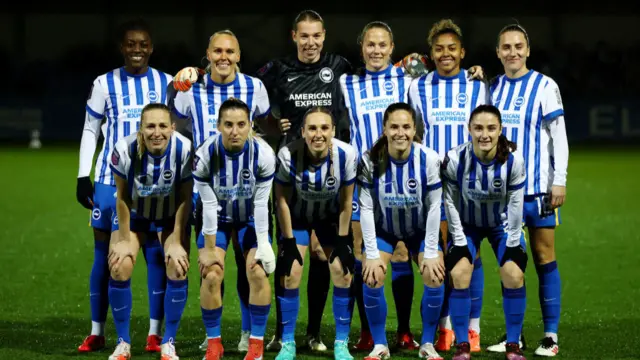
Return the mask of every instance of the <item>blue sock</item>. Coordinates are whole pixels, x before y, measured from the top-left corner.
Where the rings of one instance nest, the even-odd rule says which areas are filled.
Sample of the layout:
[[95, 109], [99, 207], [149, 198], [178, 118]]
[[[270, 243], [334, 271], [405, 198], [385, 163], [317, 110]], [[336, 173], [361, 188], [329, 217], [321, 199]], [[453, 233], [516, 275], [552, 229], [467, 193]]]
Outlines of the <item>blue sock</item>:
[[143, 252], [147, 265], [147, 278], [149, 305], [149, 313], [150, 319], [157, 320], [162, 320], [164, 316], [164, 312], [165, 292], [167, 284], [166, 271], [164, 259], [164, 253], [161, 245], [159, 241], [152, 241], [150, 238], [142, 247]]
[[414, 294], [414, 277], [413, 270], [411, 266], [411, 262], [407, 261], [408, 262], [391, 262], [392, 274], [392, 290], [395, 302], [398, 324], [397, 332], [401, 333], [410, 332], [410, 320], [413, 296]]
[[387, 342], [385, 330], [386, 328], [387, 306], [384, 291], [384, 286], [377, 288], [371, 288], [365, 284], [363, 287], [363, 296], [367, 318], [374, 343], [387, 346]]
[[361, 332], [368, 332], [370, 331], [368, 322], [366, 316], [363, 297], [363, 289], [362, 266], [362, 262], [356, 258], [355, 264], [355, 268], [354, 279], [352, 283], [352, 287], [356, 303], [357, 303], [360, 320], [361, 328]]
[[175, 340], [178, 328], [186, 303], [188, 291], [188, 280], [172, 280], [168, 279], [167, 282], [166, 295], [164, 300], [164, 304], [166, 316], [165, 315], [166, 320], [164, 336], [162, 342], [163, 344], [167, 342], [171, 339]]
[[503, 306], [506, 324], [507, 339], [507, 343], [519, 343], [526, 307], [526, 289], [524, 285], [520, 288], [516, 289], [511, 289], [503, 288]]
[[109, 299], [108, 295], [109, 289], [109, 281], [110, 277], [108, 265], [108, 253], [109, 243], [106, 241], [100, 241], [94, 240], [94, 260], [90, 276], [90, 298], [91, 320], [100, 323], [105, 323], [109, 307]]
[[339, 288], [334, 286], [333, 297], [333, 313], [336, 326], [336, 330], [335, 341], [346, 341], [349, 335], [351, 323], [351, 318], [352, 314], [350, 310], [350, 305], [352, 301], [350, 288]]
[[205, 326], [207, 338], [212, 339], [221, 337], [221, 325], [222, 305], [221, 307], [214, 309], [209, 310], [201, 308], [203, 322]]
[[483, 299], [484, 277], [484, 270], [481, 258], [477, 258], [474, 263], [474, 268], [469, 288], [470, 292], [471, 303], [470, 316], [468, 316], [472, 319], [476, 319], [480, 318], [481, 314]]
[[111, 278], [110, 277], [108, 294], [112, 310], [117, 336], [127, 343], [131, 345], [130, 330], [130, 322], [132, 303], [132, 299], [131, 284], [130, 280], [122, 281], [118, 281]]
[[437, 288], [431, 288], [424, 285], [424, 290], [421, 303], [422, 331], [422, 337], [421, 344], [430, 343], [434, 343], [436, 329], [440, 317], [442, 304], [443, 304], [444, 292], [444, 284]]
[[270, 309], [271, 304], [265, 305], [257, 305], [249, 304], [250, 320], [250, 330], [251, 334], [250, 337], [255, 338], [262, 339], [264, 336], [268, 317]]
[[282, 296], [279, 296], [281, 305], [282, 337], [282, 342], [293, 342], [295, 341], [294, 337], [300, 302], [299, 293], [299, 289], [283, 289]]
[[468, 336], [469, 318], [470, 309], [471, 305], [470, 290], [469, 288], [465, 289], [452, 289], [451, 295], [449, 300], [450, 302], [450, 313], [452, 325], [455, 334], [456, 342], [459, 344], [465, 342], [469, 342]]
[[544, 332], [557, 334], [561, 308], [561, 281], [556, 261], [544, 265], [540, 265], [536, 267], [539, 280], [539, 297], [544, 325]]

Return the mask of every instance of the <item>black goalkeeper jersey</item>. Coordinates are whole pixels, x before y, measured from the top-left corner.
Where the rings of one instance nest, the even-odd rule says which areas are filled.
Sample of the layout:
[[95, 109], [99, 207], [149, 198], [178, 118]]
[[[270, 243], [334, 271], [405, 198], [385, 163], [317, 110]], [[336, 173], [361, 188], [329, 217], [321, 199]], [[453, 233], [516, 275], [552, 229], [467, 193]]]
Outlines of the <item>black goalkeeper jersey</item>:
[[277, 118], [288, 119], [291, 123], [291, 127], [280, 144], [286, 144], [301, 137], [301, 129], [302, 117], [309, 108], [316, 106], [321, 106], [330, 108], [336, 120], [336, 137], [349, 143], [349, 124], [346, 109], [340, 87], [339, 78], [342, 74], [351, 72], [352, 68], [349, 62], [341, 56], [329, 53], [323, 53], [318, 62], [311, 64], [302, 63], [294, 56], [276, 60], [269, 62], [258, 71], [257, 77], [262, 80], [268, 91], [273, 115]]

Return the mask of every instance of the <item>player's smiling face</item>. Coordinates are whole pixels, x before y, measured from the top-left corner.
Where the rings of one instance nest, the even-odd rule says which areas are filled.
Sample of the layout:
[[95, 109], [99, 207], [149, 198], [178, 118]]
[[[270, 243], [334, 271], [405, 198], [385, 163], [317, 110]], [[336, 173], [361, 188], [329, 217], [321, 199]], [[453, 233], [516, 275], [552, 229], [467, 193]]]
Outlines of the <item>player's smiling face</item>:
[[148, 152], [154, 155], [159, 155], [163, 154], [167, 147], [173, 131], [170, 114], [166, 110], [160, 109], [146, 110], [141, 120], [140, 132], [142, 135], [145, 146]]
[[331, 117], [327, 114], [319, 112], [315, 112], [307, 115], [304, 121], [304, 125], [302, 129], [302, 135], [312, 156], [317, 159], [321, 159], [327, 156], [328, 152], [328, 147], [335, 134], [335, 130]]
[[393, 51], [394, 45], [392, 41], [391, 36], [387, 30], [377, 27], [367, 30], [362, 41], [362, 54], [367, 70], [372, 71], [378, 71], [382, 70], [388, 66], [390, 62], [390, 57]]
[[498, 47], [496, 50], [498, 58], [500, 59], [504, 67], [505, 72], [511, 77], [518, 77], [523, 75], [528, 71], [526, 67], [526, 61], [530, 54], [530, 50], [525, 35], [519, 31], [507, 31], [500, 35]]
[[387, 136], [389, 153], [395, 158], [395, 155], [405, 153], [411, 145], [416, 133], [415, 123], [410, 113], [405, 110], [396, 110], [389, 115], [384, 127], [384, 136]]
[[450, 33], [443, 33], [436, 37], [431, 50], [431, 55], [435, 63], [439, 75], [446, 76], [452, 76], [457, 74], [460, 69], [460, 63], [465, 55], [465, 51], [457, 35]]
[[319, 60], [325, 38], [325, 30], [321, 21], [301, 21], [296, 26], [296, 31], [292, 31], [292, 37], [297, 47], [298, 59], [304, 63], [314, 63]]
[[208, 60], [210, 61], [212, 77], [217, 81], [223, 82], [224, 79], [235, 73], [236, 65], [240, 60], [240, 50], [238, 41], [235, 37], [227, 34], [220, 34], [213, 37], [210, 41], [207, 51]]
[[218, 124], [218, 130], [221, 132], [222, 136], [223, 145], [226, 150], [232, 152], [237, 152], [242, 150], [248, 138], [251, 127], [248, 114], [242, 109], [232, 108], [224, 111], [221, 115]]
[[153, 51], [153, 45], [149, 35], [146, 31], [134, 30], [126, 32], [120, 47], [125, 63], [126, 70], [132, 73], [140, 73], [146, 71], [149, 59]]
[[471, 119], [469, 126], [469, 132], [472, 138], [472, 143], [474, 147], [474, 150], [479, 150], [486, 153], [491, 153], [494, 149], [495, 151], [502, 128], [499, 120], [496, 115], [488, 112], [480, 112]]

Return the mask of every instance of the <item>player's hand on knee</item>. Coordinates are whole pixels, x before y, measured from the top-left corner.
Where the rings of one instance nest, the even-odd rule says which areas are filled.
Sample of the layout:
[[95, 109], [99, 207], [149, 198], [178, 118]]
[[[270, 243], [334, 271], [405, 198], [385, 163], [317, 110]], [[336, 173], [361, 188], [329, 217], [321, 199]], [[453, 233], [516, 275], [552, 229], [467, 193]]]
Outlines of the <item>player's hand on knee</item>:
[[276, 266], [275, 255], [272, 248], [269, 243], [264, 244], [258, 244], [257, 249], [255, 253], [253, 262], [251, 263], [251, 267], [253, 270], [254, 266], [261, 265], [267, 275], [267, 276], [275, 271]]
[[119, 241], [113, 245], [109, 252], [108, 259], [109, 267], [111, 271], [117, 271], [121, 265], [123, 261], [127, 258], [131, 258], [132, 263], [135, 264], [135, 258], [128, 241]]
[[337, 243], [330, 256], [329, 261], [330, 265], [337, 256], [340, 262], [345, 276], [349, 274], [349, 273], [353, 274], [355, 270], [355, 258], [353, 250], [353, 239], [351, 235], [347, 235], [343, 236], [338, 236]]
[[435, 284], [442, 283], [445, 277], [445, 268], [443, 259], [439, 256], [433, 258], [423, 258], [420, 267], [420, 271], [423, 276], [426, 274], [431, 282]]
[[189, 262], [188, 255], [184, 248], [178, 243], [171, 243], [168, 247], [165, 253], [165, 263], [167, 267], [173, 267], [180, 278], [188, 274], [189, 266]]
[[224, 270], [224, 263], [217, 255], [214, 249], [206, 247], [200, 250], [198, 259], [199, 269], [202, 277], [204, 279], [211, 269], [212, 266], [216, 265], [220, 266], [221, 270]]
[[77, 180], [76, 196], [77, 200], [81, 205], [87, 209], [92, 210], [94, 205], [93, 200], [94, 189], [89, 176], [86, 177], [79, 177]]
[[485, 76], [484, 71], [482, 67], [478, 65], [476, 65], [469, 68], [468, 73], [469, 74], [468, 78], [474, 80], [484, 80]]
[[279, 255], [278, 262], [282, 262], [282, 266], [278, 268], [280, 268], [282, 273], [281, 272], [280, 276], [291, 276], [291, 272], [294, 260], [298, 262], [302, 267], [303, 263], [303, 259], [297, 247], [296, 240], [295, 238], [283, 238], [281, 245], [281, 251]]
[[189, 90], [193, 84], [198, 81], [198, 76], [204, 74], [204, 70], [194, 67], [185, 67], [178, 72], [174, 77], [173, 82], [174, 89], [184, 92]]
[[376, 259], [367, 259], [363, 266], [363, 279], [367, 286], [373, 288], [377, 286], [378, 284], [383, 283], [387, 268], [380, 258]]

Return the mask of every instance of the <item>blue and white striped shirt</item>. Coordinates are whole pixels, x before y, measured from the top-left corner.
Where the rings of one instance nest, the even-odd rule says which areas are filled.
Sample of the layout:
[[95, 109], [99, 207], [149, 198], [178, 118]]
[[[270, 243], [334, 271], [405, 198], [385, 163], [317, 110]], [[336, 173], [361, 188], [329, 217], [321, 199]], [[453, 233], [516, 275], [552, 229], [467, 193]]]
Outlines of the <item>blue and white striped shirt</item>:
[[468, 80], [468, 74], [467, 70], [462, 69], [457, 76], [445, 77], [441, 76], [435, 71], [413, 80], [409, 92], [409, 100], [424, 124], [425, 132], [423, 144], [437, 152], [442, 160], [450, 149], [464, 143], [469, 140], [468, 123], [471, 113], [477, 106], [489, 103], [487, 84], [478, 80]]
[[355, 147], [360, 156], [365, 152], [370, 149], [383, 132], [383, 116], [386, 109], [390, 104], [401, 102], [408, 103], [409, 88], [412, 78], [405, 71], [403, 67], [396, 67], [390, 64], [386, 69], [376, 72], [366, 71], [365, 75], [355, 75], [343, 74], [340, 78], [340, 84], [350, 119], [350, 144]]
[[261, 80], [241, 73], [237, 73], [233, 82], [226, 84], [219, 84], [214, 82], [209, 75], [205, 75], [203, 83], [197, 82], [186, 92], [178, 92], [174, 101], [174, 112], [181, 118], [192, 118], [192, 126], [194, 147], [198, 148], [210, 136], [218, 132], [217, 127], [220, 105], [227, 99], [232, 97], [242, 100], [249, 108], [251, 112], [249, 118], [252, 119], [265, 116], [270, 110], [268, 94]]
[[140, 160], [138, 156], [138, 142], [136, 134], [130, 135], [118, 141], [111, 154], [110, 161], [110, 167], [114, 174], [128, 181], [129, 193], [132, 201], [131, 210], [132, 214], [152, 221], [170, 218], [174, 216], [180, 203], [180, 184], [192, 179], [192, 162], [191, 141], [174, 130], [170, 139], [165, 153], [159, 156], [155, 156], [146, 151]]
[[516, 246], [520, 244], [524, 194], [524, 188], [526, 176], [523, 158], [519, 152], [510, 153], [504, 164], [498, 163], [495, 159], [487, 164], [481, 162], [476, 156], [470, 141], [449, 151], [443, 163], [443, 178], [445, 182], [445, 207], [450, 231], [454, 236], [454, 240], [458, 246], [466, 244], [466, 238], [463, 233], [463, 227], [469, 226], [481, 228], [492, 228], [505, 226], [509, 235], [508, 246]]
[[[550, 140], [552, 135], [549, 130], [551, 123], [564, 116], [563, 104], [557, 84], [549, 77], [530, 69], [526, 75], [516, 79], [510, 79], [504, 75], [499, 76], [492, 85], [490, 91], [493, 105], [501, 111], [503, 134], [510, 140], [516, 143], [519, 150], [522, 154], [527, 172], [527, 181], [525, 185], [525, 195], [535, 195], [549, 192], [552, 184], [565, 185], [568, 150], [562, 146], [562, 161], [558, 160], [557, 168], [552, 156], [553, 152]], [[564, 119], [560, 125], [564, 133]], [[566, 135], [564, 135], [563, 144], [566, 144]], [[561, 144], [554, 144], [558, 150]]]
[[354, 183], [356, 179], [357, 165], [357, 151], [350, 145], [335, 138], [331, 140], [331, 149], [330, 154], [322, 164], [314, 165], [307, 160], [305, 139], [301, 138], [292, 142], [281, 148], [278, 154], [278, 168], [275, 181], [280, 184], [294, 187], [292, 198], [289, 202], [290, 211], [293, 224], [311, 224], [326, 220], [337, 220], [340, 210], [339, 196], [341, 188]]
[[94, 175], [94, 182], [115, 186], [115, 181], [111, 173], [108, 157], [117, 141], [138, 131], [140, 124], [140, 114], [145, 105], [152, 103], [167, 103], [167, 85], [173, 79], [170, 75], [150, 67], [146, 73], [137, 75], [130, 74], [122, 67], [99, 76], [94, 81], [86, 106], [86, 115], [96, 119], [107, 119], [102, 128], [104, 138], [103, 145], [97, 159]]
[[[418, 143], [412, 143], [409, 156], [405, 161], [397, 161], [387, 154], [386, 166], [383, 172], [373, 165], [369, 152], [365, 153], [360, 161], [360, 165], [358, 177], [361, 218], [361, 224], [365, 246], [366, 255], [369, 260], [379, 258], [379, 253], [376, 241], [376, 234], [380, 235], [384, 234], [392, 236], [397, 239], [409, 240], [425, 232], [425, 243], [435, 245], [435, 256], [437, 256], [437, 246], [440, 217], [441, 190], [440, 169], [440, 160], [436, 152]], [[424, 256], [434, 257], [430, 252]]]

